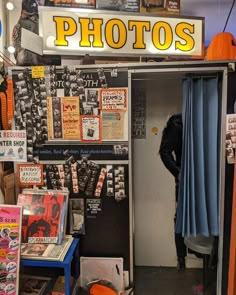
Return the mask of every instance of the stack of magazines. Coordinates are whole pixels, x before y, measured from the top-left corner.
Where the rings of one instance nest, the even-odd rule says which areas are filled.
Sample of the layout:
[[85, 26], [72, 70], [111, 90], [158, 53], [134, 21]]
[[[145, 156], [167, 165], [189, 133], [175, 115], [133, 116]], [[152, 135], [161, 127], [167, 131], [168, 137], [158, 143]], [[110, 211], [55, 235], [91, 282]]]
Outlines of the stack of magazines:
[[50, 260], [54, 260], [63, 261], [68, 250], [73, 240], [73, 236], [65, 236], [68, 205], [68, 190], [59, 191], [51, 190], [38, 190], [28, 189], [19, 194], [17, 204], [23, 206], [22, 223], [22, 234], [21, 257], [25, 259]]

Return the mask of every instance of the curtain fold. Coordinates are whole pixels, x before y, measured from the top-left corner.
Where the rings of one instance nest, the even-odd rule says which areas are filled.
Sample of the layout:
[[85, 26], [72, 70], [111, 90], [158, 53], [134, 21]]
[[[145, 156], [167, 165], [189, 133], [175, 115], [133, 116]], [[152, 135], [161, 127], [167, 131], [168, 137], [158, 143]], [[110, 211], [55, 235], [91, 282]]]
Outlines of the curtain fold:
[[219, 158], [218, 151], [218, 147], [220, 132], [218, 125], [219, 102], [218, 87], [218, 78], [202, 77], [198, 78], [190, 77], [183, 80], [183, 141], [181, 170], [177, 211], [176, 232], [180, 233], [184, 236], [195, 236], [200, 234], [204, 236], [214, 235], [218, 236], [218, 190], [219, 185], [218, 168], [218, 162]]

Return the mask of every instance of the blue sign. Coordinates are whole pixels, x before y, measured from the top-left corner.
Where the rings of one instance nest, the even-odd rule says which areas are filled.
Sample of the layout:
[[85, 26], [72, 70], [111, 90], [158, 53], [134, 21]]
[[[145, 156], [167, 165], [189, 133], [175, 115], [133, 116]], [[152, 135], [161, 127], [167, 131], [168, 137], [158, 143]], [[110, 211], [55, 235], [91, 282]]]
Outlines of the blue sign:
[[0, 19], [0, 38], [2, 34], [2, 24]]

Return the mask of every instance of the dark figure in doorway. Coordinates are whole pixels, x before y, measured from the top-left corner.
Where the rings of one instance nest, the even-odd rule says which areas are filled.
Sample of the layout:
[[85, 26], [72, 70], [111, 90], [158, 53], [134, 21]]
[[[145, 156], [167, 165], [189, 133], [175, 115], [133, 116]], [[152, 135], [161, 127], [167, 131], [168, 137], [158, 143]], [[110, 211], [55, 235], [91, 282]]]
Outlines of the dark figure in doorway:
[[[160, 154], [162, 161], [167, 169], [171, 172], [175, 179], [175, 187], [176, 205], [178, 201], [178, 196], [179, 182], [181, 161], [182, 147], [182, 131], [183, 127], [182, 122], [182, 114], [177, 114], [170, 117], [165, 128], [164, 127], [160, 148]], [[175, 234], [175, 241], [176, 249], [178, 260], [178, 264], [177, 266], [178, 270], [185, 270], [185, 258], [187, 253], [185, 244], [184, 239], [181, 234]], [[176, 214], [175, 216], [175, 222], [176, 220]]]

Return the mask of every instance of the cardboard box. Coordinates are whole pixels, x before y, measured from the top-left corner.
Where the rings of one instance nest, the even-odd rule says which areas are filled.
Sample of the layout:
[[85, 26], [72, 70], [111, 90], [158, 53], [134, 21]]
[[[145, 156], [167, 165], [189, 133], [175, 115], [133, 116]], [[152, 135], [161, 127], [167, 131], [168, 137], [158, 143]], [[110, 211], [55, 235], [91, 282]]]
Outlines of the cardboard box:
[[[52, 289], [51, 295], [65, 295], [65, 277], [63, 276], [59, 276], [56, 281], [54, 285], [53, 290]], [[70, 281], [71, 285], [73, 284], [73, 280], [72, 276]]]
[[140, 12], [143, 13], [147, 13], [166, 14], [172, 14], [179, 15], [180, 13], [180, 0], [141, 0], [140, 8]]

